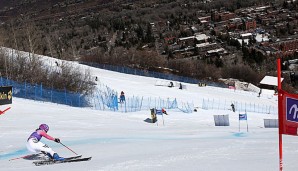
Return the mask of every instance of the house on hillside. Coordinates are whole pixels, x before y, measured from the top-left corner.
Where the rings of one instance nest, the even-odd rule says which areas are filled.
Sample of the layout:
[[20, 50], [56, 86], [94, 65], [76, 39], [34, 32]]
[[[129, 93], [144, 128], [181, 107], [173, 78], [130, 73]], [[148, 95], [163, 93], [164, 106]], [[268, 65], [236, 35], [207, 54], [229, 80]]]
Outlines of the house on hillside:
[[190, 36], [188, 37], [183, 37], [178, 39], [178, 44], [182, 47], [188, 47], [189, 46], [194, 47], [195, 45], [195, 40], [194, 42], [195, 36]]
[[195, 33], [195, 38], [196, 44], [204, 43], [208, 42], [208, 39], [210, 39], [210, 36], [208, 36], [205, 34], [197, 33], [196, 35]]
[[[265, 89], [272, 90], [274, 91], [274, 95], [277, 91], [277, 85], [278, 87], [277, 83], [278, 85], [277, 77], [271, 76], [265, 76], [260, 82], [259, 88], [260, 87], [261, 89]], [[281, 82], [282, 82], [284, 78], [281, 78]]]

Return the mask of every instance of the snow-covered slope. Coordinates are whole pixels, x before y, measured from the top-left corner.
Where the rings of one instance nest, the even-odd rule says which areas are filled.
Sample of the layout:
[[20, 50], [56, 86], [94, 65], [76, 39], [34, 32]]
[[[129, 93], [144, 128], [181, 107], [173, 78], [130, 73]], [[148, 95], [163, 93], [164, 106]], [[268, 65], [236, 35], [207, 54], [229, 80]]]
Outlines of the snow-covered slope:
[[[219, 170], [226, 171], [267, 171], [278, 170], [278, 130], [274, 128], [264, 128], [264, 119], [276, 119], [277, 115], [272, 114], [248, 113], [248, 133], [246, 121], [240, 121], [241, 128], [239, 132], [238, 110], [234, 113], [230, 110], [205, 110], [201, 108], [196, 112], [186, 114], [178, 111], [168, 111], [169, 115], [158, 116], [158, 125], [144, 121], [150, 117], [150, 110], [131, 113], [93, 110], [88, 108], [78, 108], [17, 98], [13, 98], [13, 104], [0, 107], [0, 111], [11, 105], [11, 110], [0, 116], [0, 170], [7, 171], [14, 171], [18, 170], [31, 171], [38, 170], [73, 171], [92, 170], [121, 171], [125, 170], [134, 171], [158, 170], [163, 171], [178, 171], [182, 170], [195, 171], [215, 171]], [[119, 92], [123, 90], [127, 96], [163, 97], [168, 98], [175, 98], [185, 101], [193, 102], [195, 106], [201, 106], [202, 98], [273, 105], [278, 106], [275, 98], [262, 97], [258, 98], [257, 94], [212, 87], [200, 87], [186, 83], [187, 89], [180, 91], [177, 87], [171, 88], [160, 86], [155, 86], [156, 78], [149, 78], [118, 73], [85, 66], [80, 67], [90, 69], [93, 76], [98, 76], [99, 82], [106, 85]], [[27, 138], [41, 123], [47, 123], [50, 127], [49, 134], [54, 137], [59, 137], [61, 142], [80, 155], [93, 157], [91, 161], [76, 163], [71, 163], [43, 166], [34, 166], [31, 161], [22, 159], [9, 161], [9, 159], [29, 154], [25, 145]], [[284, 170], [294, 171], [298, 166], [296, 159], [298, 152], [297, 148], [298, 138], [284, 135]], [[62, 156], [70, 156], [74, 155], [71, 151], [61, 145], [43, 138], [42, 141], [51, 147]], [[213, 115], [222, 115], [229, 114], [230, 126], [222, 127], [214, 126]], [[52, 60], [50, 57], [45, 60]]]

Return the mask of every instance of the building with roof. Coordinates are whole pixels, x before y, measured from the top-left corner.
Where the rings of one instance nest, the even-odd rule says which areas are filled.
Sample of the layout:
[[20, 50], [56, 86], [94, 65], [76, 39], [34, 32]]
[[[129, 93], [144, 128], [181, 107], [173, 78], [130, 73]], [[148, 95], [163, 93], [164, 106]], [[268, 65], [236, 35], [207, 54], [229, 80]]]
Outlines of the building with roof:
[[[278, 86], [278, 82], [277, 77], [271, 76], [266, 76], [260, 81], [260, 85], [259, 87], [263, 89], [276, 90], [277, 86]], [[281, 83], [284, 79], [285, 78], [281, 78]]]
[[197, 44], [203, 43], [207, 42], [210, 37], [205, 34], [195, 34], [195, 39]]
[[178, 39], [178, 43], [179, 45], [187, 47], [188, 46], [195, 46], [195, 36], [190, 36], [188, 37], [183, 37]]
[[217, 43], [212, 43], [206, 42], [204, 43], [196, 44], [196, 49], [197, 47], [198, 52], [207, 51], [213, 49], [217, 47]]

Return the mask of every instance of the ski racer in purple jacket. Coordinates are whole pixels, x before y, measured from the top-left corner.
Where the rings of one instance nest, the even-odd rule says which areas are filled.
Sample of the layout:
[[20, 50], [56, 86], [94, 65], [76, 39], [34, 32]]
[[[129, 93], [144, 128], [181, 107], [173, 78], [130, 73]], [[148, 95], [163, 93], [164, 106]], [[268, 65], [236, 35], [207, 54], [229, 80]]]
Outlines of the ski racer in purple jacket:
[[54, 138], [46, 133], [49, 131], [49, 126], [46, 124], [41, 124], [38, 129], [35, 130], [29, 137], [26, 144], [27, 148], [29, 151], [37, 153], [37, 152], [41, 152], [45, 154], [51, 158], [49, 159], [60, 160], [64, 160], [64, 158], [59, 156], [57, 153], [56, 153], [49, 147], [45, 144], [41, 142], [40, 141], [41, 138], [44, 137], [49, 140], [56, 141], [54, 142], [60, 143], [60, 139], [58, 138]]

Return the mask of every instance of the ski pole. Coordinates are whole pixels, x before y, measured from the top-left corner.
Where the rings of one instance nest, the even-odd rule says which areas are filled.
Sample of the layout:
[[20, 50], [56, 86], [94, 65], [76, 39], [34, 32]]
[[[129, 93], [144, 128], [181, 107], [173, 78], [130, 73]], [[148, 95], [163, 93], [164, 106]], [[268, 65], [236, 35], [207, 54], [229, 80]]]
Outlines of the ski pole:
[[0, 109], [0, 115], [5, 113], [5, 112], [11, 108], [12, 107], [8, 107], [8, 108], [2, 111]]
[[33, 154], [28, 154], [30, 155], [25, 155], [20, 157], [9, 159], [9, 161], [21, 159], [23, 159], [30, 156], [35, 155]]
[[25, 155], [27, 156], [23, 156], [15, 158], [9, 159], [9, 161], [21, 159], [25, 158], [31, 155]]
[[60, 142], [58, 142], [62, 145], [75, 154], [78, 155], [78, 154], [65, 145]]

